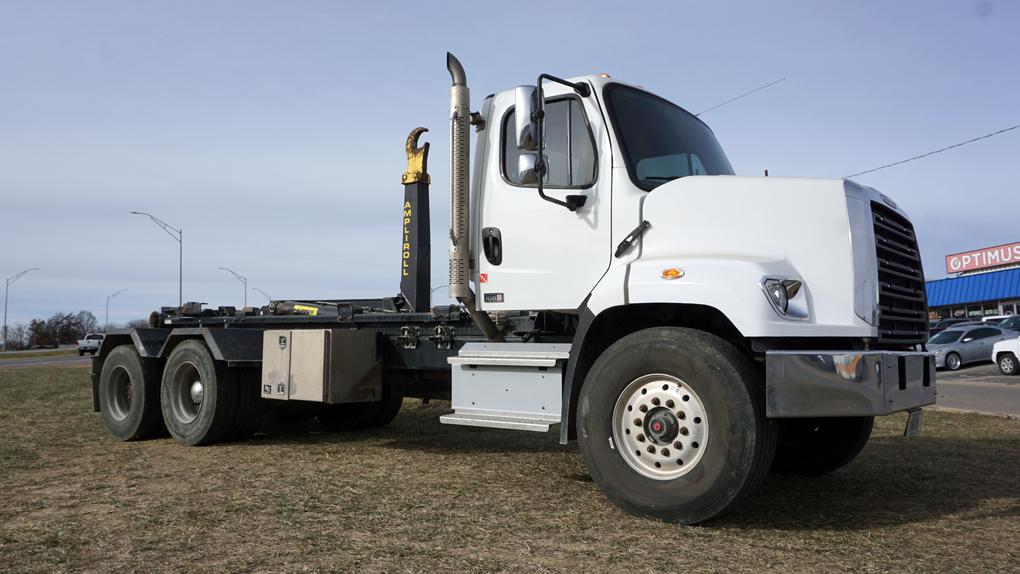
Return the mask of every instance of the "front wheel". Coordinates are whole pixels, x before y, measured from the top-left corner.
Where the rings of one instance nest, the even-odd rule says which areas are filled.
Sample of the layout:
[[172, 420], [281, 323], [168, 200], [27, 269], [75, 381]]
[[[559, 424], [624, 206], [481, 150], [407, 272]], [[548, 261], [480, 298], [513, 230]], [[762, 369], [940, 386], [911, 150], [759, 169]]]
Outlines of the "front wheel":
[[1012, 353], [1007, 352], [999, 355], [997, 362], [1000, 371], [1003, 375], [1010, 376], [1015, 376], [1020, 374], [1020, 365], [1016, 356]]
[[593, 365], [581, 388], [576, 425], [580, 449], [588, 471], [607, 497], [629, 513], [687, 524], [705, 522], [728, 510], [757, 486], [768, 472], [775, 449], [776, 426], [765, 417], [763, 380], [747, 359], [727, 342], [711, 334], [683, 328], [651, 328], [628, 335], [610, 346]]
[[874, 417], [843, 417], [839, 418], [821, 418], [783, 419], [779, 421], [778, 444], [772, 470], [780, 474], [796, 474], [808, 476], [820, 476], [836, 470], [852, 461], [861, 451], [869, 439], [873, 426]]
[[961, 367], [962, 363], [960, 356], [956, 353], [949, 353], [945, 359], [945, 366], [948, 370], [952, 371], [956, 371]]

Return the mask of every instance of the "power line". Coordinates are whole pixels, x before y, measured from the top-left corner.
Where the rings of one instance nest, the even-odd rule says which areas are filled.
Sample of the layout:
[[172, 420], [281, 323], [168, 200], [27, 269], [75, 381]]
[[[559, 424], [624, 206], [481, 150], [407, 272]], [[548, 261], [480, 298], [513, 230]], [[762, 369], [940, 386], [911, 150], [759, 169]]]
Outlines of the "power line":
[[978, 137], [962, 142], [945, 147], [926, 153], [906, 159], [864, 171], [845, 176], [844, 179], [850, 178], [898, 165], [933, 155], [974, 142], [992, 137], [996, 135], [1020, 128], [1019, 124]]
[[710, 111], [714, 110], [727, 104], [767, 88], [783, 81], [788, 78], [784, 77], [767, 84], [766, 84], [747, 92], [713, 106], [694, 115], [697, 117]]

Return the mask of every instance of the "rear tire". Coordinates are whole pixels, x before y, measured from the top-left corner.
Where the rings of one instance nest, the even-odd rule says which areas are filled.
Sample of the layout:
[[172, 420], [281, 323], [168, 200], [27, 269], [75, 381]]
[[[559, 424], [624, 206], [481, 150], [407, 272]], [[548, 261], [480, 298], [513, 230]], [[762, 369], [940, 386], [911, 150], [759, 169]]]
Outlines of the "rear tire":
[[382, 397], [380, 401], [323, 405], [317, 416], [321, 424], [329, 431], [340, 432], [382, 427], [390, 423], [398, 414], [403, 402], [403, 387], [396, 383], [388, 383], [384, 381], [382, 385]]
[[226, 440], [237, 441], [247, 439], [256, 432], [261, 424], [266, 408], [265, 402], [261, 397], [261, 373], [256, 369], [242, 369], [235, 373], [238, 395], [238, 403], [233, 424]]
[[962, 363], [960, 356], [954, 352], [950, 352], [946, 357], [945, 362], [945, 366], [948, 370], [952, 371], [956, 371], [961, 367]]
[[1001, 374], [1008, 376], [1015, 376], [1020, 374], [1020, 365], [1016, 356], [1012, 352], [1007, 352], [999, 355], [997, 362]]
[[132, 345], [121, 345], [111, 351], [104, 362], [99, 381], [99, 399], [101, 416], [104, 424], [113, 436], [122, 441], [138, 440], [148, 438], [158, 433], [161, 429], [162, 417], [159, 404], [159, 370], [155, 361], [141, 359]]
[[778, 424], [779, 428], [778, 442], [772, 470], [780, 474], [792, 474], [808, 476], [820, 476], [834, 471], [848, 464], [859, 454], [869, 439], [873, 426], [874, 417], [843, 417], [831, 418], [781, 419]]
[[175, 347], [170, 355], [163, 373], [161, 388], [161, 404], [164, 420], [171, 435], [180, 442], [187, 445], [205, 445], [228, 439], [231, 435], [238, 407], [238, 383], [235, 373], [214, 359], [202, 341], [191, 339], [182, 342]]
[[679, 328], [651, 328], [631, 334], [611, 345], [591, 367], [580, 392], [576, 425], [580, 450], [589, 473], [608, 498], [629, 513], [687, 524], [701, 523], [724, 513], [761, 483], [769, 469], [775, 449], [776, 425], [765, 417], [763, 380], [747, 358], [721, 338], [701, 331]]

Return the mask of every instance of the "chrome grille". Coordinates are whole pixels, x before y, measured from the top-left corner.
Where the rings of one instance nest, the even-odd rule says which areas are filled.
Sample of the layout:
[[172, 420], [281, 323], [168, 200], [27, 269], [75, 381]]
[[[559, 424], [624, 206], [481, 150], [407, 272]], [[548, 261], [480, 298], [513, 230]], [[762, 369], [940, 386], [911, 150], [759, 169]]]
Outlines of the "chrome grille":
[[871, 202], [875, 237], [878, 274], [879, 341], [911, 345], [926, 342], [928, 337], [928, 312], [923, 270], [913, 226], [908, 220], [882, 204]]

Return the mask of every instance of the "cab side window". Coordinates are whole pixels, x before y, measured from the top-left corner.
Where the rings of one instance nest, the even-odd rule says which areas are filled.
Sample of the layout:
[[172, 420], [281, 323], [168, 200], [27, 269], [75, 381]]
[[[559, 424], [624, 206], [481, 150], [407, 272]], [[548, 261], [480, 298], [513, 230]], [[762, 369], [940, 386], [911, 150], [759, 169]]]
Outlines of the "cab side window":
[[[544, 186], [551, 188], [585, 188], [594, 184], [596, 173], [596, 161], [595, 146], [580, 102], [574, 97], [547, 102], [545, 106], [545, 152], [548, 168]], [[522, 186], [518, 170], [518, 160], [521, 153], [514, 142], [515, 111], [510, 111], [503, 124], [503, 174], [512, 185]]]

